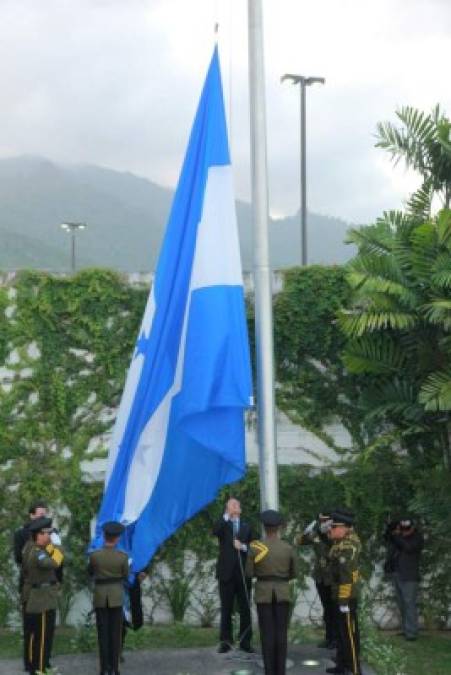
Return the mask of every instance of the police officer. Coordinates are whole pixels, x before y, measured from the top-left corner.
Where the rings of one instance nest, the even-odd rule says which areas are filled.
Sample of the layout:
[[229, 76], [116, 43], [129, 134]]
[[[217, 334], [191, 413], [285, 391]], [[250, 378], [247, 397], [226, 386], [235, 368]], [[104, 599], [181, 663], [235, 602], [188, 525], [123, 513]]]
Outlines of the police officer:
[[277, 511], [267, 510], [260, 515], [265, 531], [265, 536], [261, 541], [257, 540], [250, 543], [250, 550], [246, 566], [246, 574], [248, 578], [256, 577], [255, 594], [265, 672], [265, 675], [285, 675], [286, 669], [287, 638], [290, 604], [291, 600], [290, 595], [289, 581], [295, 578], [297, 573], [297, 562], [295, 552], [292, 546], [280, 538], [280, 531], [283, 524], [283, 518]]
[[357, 611], [357, 598], [359, 574], [359, 555], [361, 548], [360, 541], [353, 528], [354, 522], [354, 517], [352, 513], [344, 508], [331, 514], [332, 521], [329, 533], [332, 544], [329, 554], [332, 578], [332, 595], [335, 605], [338, 645], [337, 650], [336, 666], [332, 668], [327, 668], [325, 672], [343, 675], [361, 675], [360, 664], [360, 641]]
[[90, 554], [88, 570], [94, 580], [94, 590], [93, 603], [96, 615], [100, 663], [100, 675], [119, 675], [119, 661], [121, 652], [123, 620], [124, 590], [124, 583], [128, 576], [129, 570], [128, 558], [126, 554], [116, 548], [125, 527], [118, 522], [112, 521], [103, 524], [104, 544], [103, 548], [96, 550]]
[[52, 649], [59, 585], [56, 572], [61, 566], [64, 557], [61, 549], [51, 543], [52, 522], [50, 518], [37, 518], [29, 526], [31, 541], [24, 546], [22, 563], [24, 578], [23, 596], [26, 620], [30, 632], [28, 640], [28, 662], [29, 672], [34, 675], [47, 669]]
[[302, 535], [298, 536], [296, 540], [297, 545], [312, 545], [314, 553], [314, 559], [313, 576], [317, 590], [323, 609], [323, 618], [325, 626], [325, 639], [317, 645], [319, 648], [336, 649], [336, 639], [335, 610], [332, 598], [332, 591], [331, 586], [332, 582], [329, 558], [329, 553], [331, 545], [331, 541], [328, 536], [328, 532], [331, 524], [331, 517], [332, 509], [324, 509], [318, 514], [318, 518], [311, 522], [305, 529]]

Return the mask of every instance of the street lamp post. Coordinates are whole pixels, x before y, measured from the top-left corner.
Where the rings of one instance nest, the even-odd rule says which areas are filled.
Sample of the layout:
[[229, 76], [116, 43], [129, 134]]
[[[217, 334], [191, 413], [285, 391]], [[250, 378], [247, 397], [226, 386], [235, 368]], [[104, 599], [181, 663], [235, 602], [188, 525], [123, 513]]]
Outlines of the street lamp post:
[[71, 270], [73, 275], [76, 269], [75, 248], [75, 241], [76, 231], [86, 229], [87, 225], [86, 223], [78, 222], [64, 222], [59, 226], [71, 235]]
[[316, 83], [325, 84], [325, 78], [319, 77], [306, 77], [301, 75], [291, 74], [283, 74], [281, 81], [289, 80], [295, 85], [300, 84], [300, 181], [301, 203], [300, 207], [301, 227], [301, 262], [302, 266], [306, 266], [308, 261], [307, 227], [307, 200], [306, 177], [306, 87]]

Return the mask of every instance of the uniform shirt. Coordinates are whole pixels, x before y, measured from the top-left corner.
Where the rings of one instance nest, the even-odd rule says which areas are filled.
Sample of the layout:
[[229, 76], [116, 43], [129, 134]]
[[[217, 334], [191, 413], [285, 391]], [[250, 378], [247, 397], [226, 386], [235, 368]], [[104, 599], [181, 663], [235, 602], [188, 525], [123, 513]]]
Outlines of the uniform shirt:
[[315, 529], [311, 534], [303, 534], [298, 537], [296, 543], [302, 546], [309, 545], [313, 546], [314, 556], [313, 578], [318, 583], [322, 583], [329, 586], [332, 584], [332, 578], [330, 566], [329, 555], [331, 544], [327, 536], [319, 532]]
[[347, 605], [351, 599], [355, 599], [358, 594], [359, 568], [359, 556], [361, 548], [361, 543], [356, 533], [350, 530], [343, 539], [335, 542], [332, 546], [329, 553], [329, 558], [331, 566], [332, 580], [332, 598], [341, 605]]
[[23, 574], [26, 581], [25, 586], [25, 611], [32, 614], [36, 613], [40, 613], [57, 608], [58, 592], [59, 585], [57, 580], [56, 571], [61, 565], [64, 557], [61, 549], [50, 544], [46, 547], [38, 546], [34, 541], [29, 545], [26, 544], [23, 550]]
[[[128, 557], [123, 551], [110, 547], [104, 547], [91, 553], [89, 560], [88, 572], [94, 577], [94, 587], [93, 604], [94, 608], [117, 607], [123, 606], [124, 600], [124, 583], [128, 576], [129, 570]], [[110, 578], [111, 582], [107, 582]]]
[[271, 603], [274, 595], [277, 602], [291, 602], [289, 580], [295, 578], [297, 574], [297, 562], [294, 548], [286, 542], [278, 538], [266, 538], [261, 541], [257, 540], [250, 543], [250, 548], [246, 566], [246, 577], [257, 577], [255, 588], [255, 603]]

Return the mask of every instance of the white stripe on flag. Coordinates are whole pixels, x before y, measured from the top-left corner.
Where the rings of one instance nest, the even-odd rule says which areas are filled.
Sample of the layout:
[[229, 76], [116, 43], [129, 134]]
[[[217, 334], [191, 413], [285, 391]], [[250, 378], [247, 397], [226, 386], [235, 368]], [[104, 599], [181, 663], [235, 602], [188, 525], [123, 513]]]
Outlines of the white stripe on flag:
[[192, 290], [217, 285], [227, 285], [242, 286], [242, 277], [236, 216], [233, 188], [233, 179], [231, 165], [210, 167], [207, 178], [201, 220], [198, 227], [196, 246], [179, 350], [174, 383], [145, 427], [138, 442], [130, 468], [126, 490], [122, 522], [131, 523], [137, 519], [149, 501], [157, 481], [164, 453], [170, 412], [173, 397], [181, 390], [186, 334]]

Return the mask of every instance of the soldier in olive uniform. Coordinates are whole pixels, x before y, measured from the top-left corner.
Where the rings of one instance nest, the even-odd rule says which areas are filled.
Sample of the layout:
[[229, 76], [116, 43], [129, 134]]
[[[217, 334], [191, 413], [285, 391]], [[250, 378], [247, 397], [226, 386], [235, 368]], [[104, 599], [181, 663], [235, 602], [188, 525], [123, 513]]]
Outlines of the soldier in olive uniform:
[[361, 675], [360, 664], [360, 641], [357, 611], [357, 597], [358, 593], [360, 541], [353, 528], [354, 520], [353, 514], [345, 509], [332, 513], [332, 524], [329, 533], [332, 543], [329, 555], [332, 574], [332, 596], [335, 603], [338, 636], [336, 667], [326, 669], [326, 672], [344, 675]]
[[313, 576], [317, 590], [323, 609], [323, 618], [325, 626], [325, 639], [317, 647], [332, 649], [336, 648], [336, 633], [335, 610], [334, 603], [332, 599], [332, 582], [330, 565], [329, 560], [329, 553], [331, 545], [331, 541], [328, 536], [331, 522], [332, 509], [324, 509], [318, 516], [318, 519], [313, 521], [306, 527], [302, 535], [296, 538], [296, 545], [312, 545], [314, 553], [314, 561]]
[[60, 548], [51, 543], [52, 521], [48, 518], [37, 518], [30, 525], [31, 541], [24, 546], [22, 558], [22, 566], [24, 578], [23, 596], [27, 622], [30, 628], [30, 633], [28, 644], [29, 668], [31, 675], [36, 675], [37, 672], [44, 672], [48, 666], [51, 654], [55, 624], [59, 585], [56, 573], [63, 561], [63, 554]]
[[286, 669], [287, 638], [290, 604], [291, 600], [290, 595], [289, 581], [295, 578], [297, 573], [297, 562], [294, 548], [280, 538], [280, 529], [283, 523], [283, 519], [277, 511], [269, 510], [261, 513], [261, 518], [265, 531], [265, 539], [250, 542], [250, 549], [246, 565], [246, 576], [250, 578], [256, 577], [255, 594], [265, 672], [265, 675], [285, 675]]
[[103, 525], [104, 541], [103, 548], [96, 550], [90, 554], [88, 569], [94, 580], [94, 594], [93, 601], [96, 617], [100, 662], [100, 675], [119, 675], [119, 664], [122, 642], [123, 612], [124, 596], [124, 583], [128, 576], [129, 570], [128, 558], [126, 554], [116, 548], [124, 528], [119, 522], [111, 521]]

